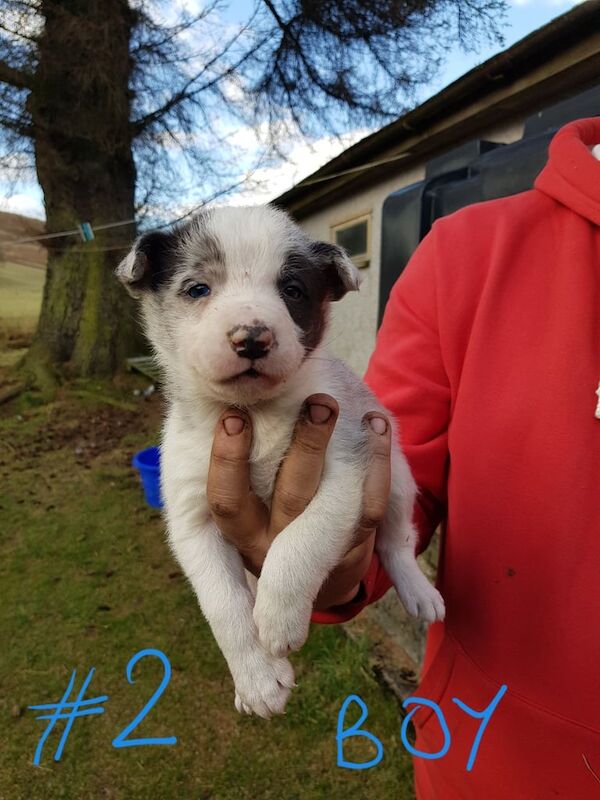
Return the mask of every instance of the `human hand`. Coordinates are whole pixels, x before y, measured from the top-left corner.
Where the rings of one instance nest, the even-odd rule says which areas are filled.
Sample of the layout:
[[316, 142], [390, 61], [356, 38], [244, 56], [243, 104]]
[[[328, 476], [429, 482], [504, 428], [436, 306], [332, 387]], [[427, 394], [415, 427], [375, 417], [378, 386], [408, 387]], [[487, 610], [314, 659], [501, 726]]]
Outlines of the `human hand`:
[[[334, 398], [325, 394], [315, 394], [307, 398], [295, 427], [292, 443], [283, 461], [276, 479], [270, 511], [251, 488], [249, 459], [252, 437], [250, 417], [238, 408], [227, 409], [220, 417], [216, 427], [209, 470], [207, 493], [209, 507], [214, 520], [223, 535], [239, 551], [248, 570], [258, 576], [271, 542], [287, 525], [304, 511], [318, 489], [324, 465], [326, 450], [337, 419], [339, 408]], [[376, 531], [385, 514], [390, 490], [390, 463], [391, 427], [385, 416], [377, 411], [365, 415], [363, 422], [368, 432], [371, 451], [371, 463], [364, 482], [362, 515], [348, 552], [326, 581], [315, 602], [315, 609], [322, 610], [349, 602], [355, 598], [372, 558]]]

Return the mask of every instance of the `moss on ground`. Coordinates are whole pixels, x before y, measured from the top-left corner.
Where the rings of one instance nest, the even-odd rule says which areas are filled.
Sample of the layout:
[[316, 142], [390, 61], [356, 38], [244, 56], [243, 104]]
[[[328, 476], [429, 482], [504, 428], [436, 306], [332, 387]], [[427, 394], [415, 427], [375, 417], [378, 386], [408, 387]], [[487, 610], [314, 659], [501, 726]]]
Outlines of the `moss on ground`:
[[[376, 682], [368, 667], [368, 643], [352, 644], [336, 626], [314, 626], [305, 649], [294, 656], [298, 685], [285, 717], [269, 721], [239, 717], [233, 707], [232, 684], [221, 656], [186, 584], [166, 545], [160, 515], [146, 506], [129, 460], [134, 451], [156, 440], [161, 407], [156, 395], [149, 403], [133, 398], [130, 388], [121, 392], [82, 384], [59, 393], [54, 402], [39, 405], [28, 395], [1, 409], [0, 568], [2, 589], [0, 683], [0, 799], [5, 800], [53, 800], [57, 798], [239, 800], [337, 798], [412, 799], [411, 762], [399, 740], [400, 710], [393, 696]], [[73, 668], [78, 670], [77, 686], [92, 666], [97, 668], [87, 696], [109, 695], [104, 715], [76, 719], [61, 762], [52, 761], [63, 723], [59, 723], [45, 745], [41, 767], [32, 766], [32, 758], [44, 726], [26, 706], [57, 701], [62, 696]], [[360, 695], [369, 706], [369, 727], [384, 743], [385, 755], [378, 767], [357, 772], [336, 767], [336, 720], [341, 703], [350, 692]], [[137, 665], [134, 685], [127, 682], [124, 668], [132, 655], [148, 646], [166, 652], [173, 670], [169, 687], [133, 736], [177, 736], [177, 745], [114, 749], [111, 740], [138, 712], [156, 688], [162, 673], [159, 664], [149, 659]], [[349, 743], [345, 757], [366, 761], [375, 751], [365, 740]]]

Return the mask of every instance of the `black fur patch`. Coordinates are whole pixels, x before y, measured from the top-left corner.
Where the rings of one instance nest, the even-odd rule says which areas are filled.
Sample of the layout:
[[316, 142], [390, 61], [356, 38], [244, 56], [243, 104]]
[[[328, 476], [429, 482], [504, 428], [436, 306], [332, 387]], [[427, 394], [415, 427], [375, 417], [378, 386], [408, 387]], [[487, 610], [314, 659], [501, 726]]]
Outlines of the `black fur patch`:
[[[303, 332], [302, 343], [307, 354], [315, 349], [321, 341], [327, 324], [327, 301], [332, 299], [331, 277], [320, 261], [301, 253], [292, 252], [288, 254], [281, 271], [277, 285], [278, 289], [292, 319]], [[285, 291], [288, 286], [296, 286], [303, 292], [299, 298], [288, 296]]]
[[136, 282], [136, 287], [158, 291], [173, 275], [177, 266], [177, 257], [182, 240], [187, 237], [192, 229], [196, 248], [198, 252], [197, 266], [201, 267], [209, 263], [224, 267], [225, 261], [225, 256], [217, 240], [207, 230], [206, 223], [209, 217], [208, 212], [203, 212], [192, 220], [177, 225], [171, 229], [151, 231], [143, 235], [138, 242], [136, 248], [137, 252], [145, 255], [147, 260], [146, 270], [142, 278]]
[[136, 283], [141, 288], [158, 291], [174, 272], [176, 260], [176, 251], [178, 238], [173, 231], [152, 231], [142, 236], [137, 245], [137, 251], [144, 254], [147, 259], [147, 269], [142, 279]]
[[337, 245], [331, 243], [320, 241], [311, 242], [310, 249], [311, 255], [319, 264], [321, 268], [327, 273], [327, 278], [331, 300], [336, 301], [344, 297], [349, 288], [348, 282], [343, 279], [343, 274], [340, 270], [340, 266], [343, 262], [345, 255], [344, 251]]

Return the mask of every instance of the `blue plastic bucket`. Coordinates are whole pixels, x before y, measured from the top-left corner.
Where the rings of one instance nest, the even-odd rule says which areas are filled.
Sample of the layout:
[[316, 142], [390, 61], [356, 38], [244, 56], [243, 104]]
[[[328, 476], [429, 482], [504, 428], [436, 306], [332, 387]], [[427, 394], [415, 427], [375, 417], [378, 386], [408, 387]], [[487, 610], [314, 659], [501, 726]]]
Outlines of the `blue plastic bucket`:
[[160, 508], [163, 506], [160, 491], [160, 451], [158, 447], [154, 446], [143, 450], [134, 455], [132, 461], [133, 466], [139, 471], [144, 491], [146, 501], [148, 505], [154, 508]]

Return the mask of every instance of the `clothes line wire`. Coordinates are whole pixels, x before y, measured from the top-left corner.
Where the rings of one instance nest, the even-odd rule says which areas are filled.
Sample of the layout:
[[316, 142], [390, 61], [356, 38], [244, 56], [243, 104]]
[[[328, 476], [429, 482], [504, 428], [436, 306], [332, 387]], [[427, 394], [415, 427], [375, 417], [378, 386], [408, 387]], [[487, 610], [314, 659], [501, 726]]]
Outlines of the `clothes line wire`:
[[[296, 189], [317, 184], [347, 175], [354, 174], [409, 157], [411, 154], [409, 150], [386, 158], [374, 161], [352, 168], [309, 180], [303, 180], [296, 184]], [[15, 240], [0, 241], [0, 247], [32, 243], [49, 239], [80, 235], [80, 230], [79, 228]], [[209, 201], [205, 201], [184, 214], [167, 222], [148, 229], [150, 231], [164, 228], [185, 219], [206, 205]], [[92, 226], [94, 231], [105, 230], [136, 223], [136, 218], [101, 224]], [[119, 247], [95, 248], [83, 248], [77, 252], [99, 252], [112, 249], [126, 249], [127, 246]]]

